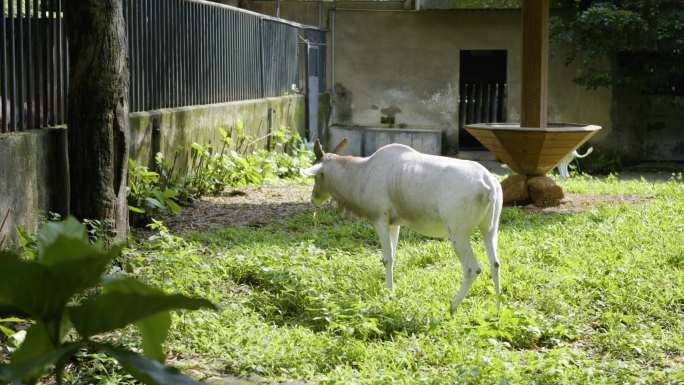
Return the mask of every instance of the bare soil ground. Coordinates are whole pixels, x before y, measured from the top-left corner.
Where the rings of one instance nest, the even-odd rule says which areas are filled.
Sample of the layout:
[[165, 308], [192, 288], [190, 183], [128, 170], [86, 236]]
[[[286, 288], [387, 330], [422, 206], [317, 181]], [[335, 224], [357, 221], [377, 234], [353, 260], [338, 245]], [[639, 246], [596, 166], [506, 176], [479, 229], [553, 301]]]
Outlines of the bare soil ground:
[[221, 196], [203, 197], [185, 210], [180, 215], [165, 218], [164, 222], [172, 233], [203, 232], [228, 227], [255, 226], [282, 221], [313, 208], [310, 202], [310, 198], [312, 186], [304, 185], [287, 185], [283, 186], [268, 186], [248, 188], [228, 192]]
[[565, 193], [565, 197], [561, 202], [560, 206], [553, 207], [541, 208], [531, 205], [523, 206], [526, 211], [550, 214], [554, 213], [565, 214], [579, 213], [593, 208], [600, 204], [635, 204], [647, 201], [652, 198], [629, 195], [610, 195], [588, 194]]
[[[203, 232], [228, 227], [253, 226], [257, 227], [269, 223], [282, 221], [313, 208], [309, 201], [312, 187], [308, 185], [285, 185], [281, 186], [268, 186], [248, 188], [227, 193], [221, 196], [211, 197], [204, 197], [184, 210], [182, 214], [164, 219], [165, 223], [173, 233], [179, 234], [191, 232]], [[565, 198], [558, 207], [540, 208], [530, 205], [523, 207], [526, 211], [550, 214], [569, 214], [582, 212], [603, 203], [622, 204], [637, 204], [650, 198], [626, 195], [617, 196], [613, 195], [579, 194], [567, 193]]]

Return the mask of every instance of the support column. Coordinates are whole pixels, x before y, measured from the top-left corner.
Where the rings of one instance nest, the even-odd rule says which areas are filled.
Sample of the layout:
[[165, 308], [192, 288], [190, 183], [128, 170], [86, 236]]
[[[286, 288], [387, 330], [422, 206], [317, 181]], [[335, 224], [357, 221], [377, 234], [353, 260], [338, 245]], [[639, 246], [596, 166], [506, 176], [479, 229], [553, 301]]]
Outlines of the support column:
[[547, 124], [548, 71], [549, 27], [549, 0], [523, 0], [522, 15], [522, 39], [523, 43], [522, 56], [523, 71], [522, 76], [521, 111], [521, 127], [527, 127], [545, 128]]

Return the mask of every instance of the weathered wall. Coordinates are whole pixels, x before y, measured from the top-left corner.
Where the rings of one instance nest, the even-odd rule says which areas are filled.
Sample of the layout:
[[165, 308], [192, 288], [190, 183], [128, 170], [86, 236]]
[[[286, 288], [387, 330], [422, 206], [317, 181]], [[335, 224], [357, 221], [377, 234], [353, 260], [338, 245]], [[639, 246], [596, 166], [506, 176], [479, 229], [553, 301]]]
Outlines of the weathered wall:
[[[272, 131], [280, 127], [298, 130], [302, 135], [305, 128], [305, 98], [299, 95], [199, 106], [195, 106], [135, 113], [131, 114], [131, 158], [148, 165], [152, 165], [154, 154], [159, 151], [171, 158], [179, 150], [179, 166], [186, 166], [192, 143], [220, 145], [221, 139], [218, 128], [222, 128], [228, 131], [239, 121], [243, 121], [246, 134], [256, 138], [262, 138]], [[266, 139], [256, 143], [261, 147], [265, 147]]]
[[[305, 128], [305, 100], [303, 96], [297, 95], [203, 106], [198, 106], [131, 114], [131, 157], [145, 164], [151, 164], [153, 154], [159, 150], [171, 157], [177, 148], [185, 149], [181, 153], [186, 154], [193, 142], [204, 144], [220, 142], [218, 127], [231, 128], [239, 119], [245, 123], [245, 129], [251, 136], [260, 137], [266, 135], [271, 128], [286, 127], [303, 132]], [[69, 193], [67, 149], [67, 129], [54, 128], [0, 135], [0, 223], [9, 209], [10, 213], [7, 223], [0, 233], [0, 238], [7, 236], [6, 246], [16, 242], [16, 227], [21, 226], [32, 232], [49, 212], [67, 213]], [[328, 116], [323, 103], [323, 115]], [[158, 128], [153, 140], [154, 127]]]
[[[374, 125], [379, 124], [383, 109], [394, 107], [402, 111], [396, 115], [396, 123], [412, 126], [430, 126], [444, 130], [447, 150], [453, 153], [458, 141], [457, 122], [458, 114], [460, 50], [490, 49], [503, 49], [508, 51], [508, 121], [518, 121], [520, 112], [521, 62], [521, 41], [520, 12], [516, 10], [471, 10], [449, 11], [367, 11], [338, 9], [336, 13], [335, 34], [335, 80], [336, 86], [334, 123], [347, 124]], [[611, 127], [611, 90], [590, 92], [573, 83], [574, 70], [564, 66], [564, 57], [554, 50], [550, 64], [549, 117], [554, 122], [585, 122], [604, 126], [606, 130], [597, 136], [597, 141], [606, 136]]]
[[9, 209], [9, 216], [4, 228], [0, 230], [0, 239], [6, 237], [5, 246], [16, 241], [16, 227], [20, 226], [33, 231], [42, 217], [51, 212], [65, 213], [68, 209], [67, 205], [69, 194], [66, 130], [58, 128], [47, 129], [0, 135], [0, 224]]

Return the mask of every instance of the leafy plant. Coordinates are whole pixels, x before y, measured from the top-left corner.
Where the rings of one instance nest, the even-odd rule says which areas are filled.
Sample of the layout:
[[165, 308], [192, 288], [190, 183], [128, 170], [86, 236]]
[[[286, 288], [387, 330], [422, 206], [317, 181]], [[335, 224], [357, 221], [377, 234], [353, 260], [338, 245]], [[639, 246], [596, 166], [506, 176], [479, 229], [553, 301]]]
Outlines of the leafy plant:
[[[106, 251], [101, 241], [91, 244], [85, 226], [71, 217], [62, 222], [49, 222], [42, 226], [36, 238], [36, 260], [27, 260], [12, 252], [0, 252], [0, 316], [16, 316], [33, 320], [24, 341], [12, 355], [10, 363], [0, 367], [0, 382], [23, 383], [34, 384], [53, 365], [57, 383], [62, 384], [65, 365], [81, 351], [103, 353], [117, 360], [120, 365], [137, 380], [147, 384], [196, 384], [193, 380], [174, 369], [163, 365], [164, 355], [162, 344], [167, 336], [171, 321], [170, 311], [176, 309], [214, 308], [213, 304], [204, 299], [168, 294], [130, 278], [102, 278], [113, 260], [121, 253], [117, 245]], [[133, 323], [141, 332], [144, 357], [107, 341], [103, 334], [125, 327]], [[100, 284], [102, 288], [100, 295], [91, 295]]]
[[135, 160], [129, 158], [129, 193], [128, 198], [129, 210], [131, 213], [131, 221], [133, 224], [148, 223], [152, 216], [162, 213], [170, 213], [179, 214], [182, 210], [178, 203], [178, 192], [172, 188], [164, 187], [160, 184], [160, 174], [150, 170], [146, 167], [138, 164]]

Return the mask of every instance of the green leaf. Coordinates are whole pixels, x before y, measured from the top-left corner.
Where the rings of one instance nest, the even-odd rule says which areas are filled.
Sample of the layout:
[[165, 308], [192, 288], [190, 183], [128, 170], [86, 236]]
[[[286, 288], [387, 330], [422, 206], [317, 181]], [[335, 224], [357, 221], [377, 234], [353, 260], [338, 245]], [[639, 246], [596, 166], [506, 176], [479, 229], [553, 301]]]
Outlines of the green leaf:
[[0, 366], [0, 383], [35, 383], [31, 379], [39, 375], [49, 366], [61, 361], [65, 361], [71, 356], [76, 353], [81, 346], [80, 344], [69, 344], [63, 346], [58, 349], [49, 351], [44, 354], [35, 357], [29, 361], [16, 364], [13, 362], [5, 366]]
[[0, 333], [4, 334], [6, 338], [7, 337], [10, 337], [15, 334], [15, 331], [6, 327], [2, 325], [0, 325]]
[[22, 323], [27, 321], [28, 320], [16, 317], [9, 317], [5, 318], [0, 318], [0, 323], [4, 322], [7, 323]]
[[42, 322], [38, 322], [30, 327], [27, 332], [26, 338], [17, 351], [12, 354], [11, 361], [12, 365], [19, 365], [23, 364], [56, 350], [50, 338], [50, 335], [46, 324]]
[[89, 240], [86, 226], [82, 224], [72, 217], [68, 217], [64, 222], [50, 222], [42, 226], [37, 236], [38, 248], [38, 261], [47, 266], [52, 266], [60, 263], [97, 257], [105, 254], [101, 243], [91, 244]]
[[139, 208], [134, 206], [128, 205], [128, 207], [129, 211], [140, 214], [144, 214], [145, 212], [145, 210]]
[[177, 197], [179, 193], [174, 190], [170, 189], [165, 189], [163, 193], [163, 197], [166, 199], [172, 199]]
[[145, 200], [146, 204], [151, 208], [155, 208], [162, 209], [162, 210], [166, 208], [159, 200], [151, 197], [146, 197]]
[[165, 354], [163, 350], [163, 344], [168, 335], [168, 331], [171, 325], [171, 315], [167, 310], [153, 315], [138, 322], [136, 324], [142, 335], [142, 343], [144, 355], [149, 358], [164, 363], [165, 359]]
[[201, 383], [183, 374], [176, 369], [162, 364], [156, 361], [145, 358], [135, 353], [104, 344], [97, 344], [96, 347], [104, 353], [116, 359], [126, 371], [138, 380], [147, 385], [200, 385]]
[[73, 260], [80, 260], [99, 255], [102, 251], [91, 245], [87, 239], [72, 238], [65, 235], [59, 235], [49, 244], [39, 246], [39, 255], [38, 262], [48, 266], [54, 265], [58, 263]]
[[37, 257], [37, 243], [33, 236], [29, 234], [27, 230], [20, 226], [19, 225], [16, 229], [20, 244], [20, 247], [23, 253], [23, 255], [32, 260]]
[[49, 268], [50, 274], [50, 282], [46, 290], [54, 290], [54, 296], [61, 300], [68, 300], [75, 294], [81, 291], [98, 285], [101, 281], [101, 277], [107, 270], [110, 266], [112, 260], [121, 254], [121, 246], [114, 246], [106, 252], [78, 260], [72, 260], [57, 264]]
[[7, 252], [0, 252], [0, 284], [0, 306], [3, 310], [3, 313], [7, 312], [13, 315], [20, 315], [15, 313], [17, 311], [23, 312], [34, 316], [42, 312], [44, 308], [44, 304], [42, 299], [44, 291], [44, 282], [48, 274], [46, 268], [35, 262], [28, 262], [20, 260], [16, 254]]
[[167, 200], [166, 204], [173, 214], [179, 214], [182, 212], [182, 208], [175, 202], [172, 200]]
[[0, 252], [0, 308], [4, 313], [10, 310], [14, 310], [12, 315], [22, 316], [26, 313], [35, 319], [49, 320], [61, 318], [65, 305], [73, 295], [83, 290], [94, 286], [99, 283], [100, 277], [108, 267], [111, 260], [120, 252], [118, 247], [114, 247], [107, 253], [81, 259], [67, 259], [63, 262], [47, 266], [40, 263], [20, 260], [16, 254]]
[[216, 308], [213, 304], [205, 299], [195, 298], [175, 294], [169, 295], [131, 279], [121, 279], [105, 284], [105, 294], [84, 302], [78, 306], [69, 308], [70, 318], [78, 332], [85, 337], [108, 331], [116, 330], [134, 322], [139, 321], [161, 312], [176, 309], [183, 309], [196, 310], [200, 308]]
[[[39, 259], [48, 264], [58, 261], [60, 257], [65, 258], [76, 258], [89, 255], [91, 248], [88, 241], [87, 230], [85, 226], [72, 217], [68, 217], [67, 219], [61, 222], [49, 222], [41, 226], [37, 235], [38, 252]], [[71, 241], [65, 241], [67, 239]]]

